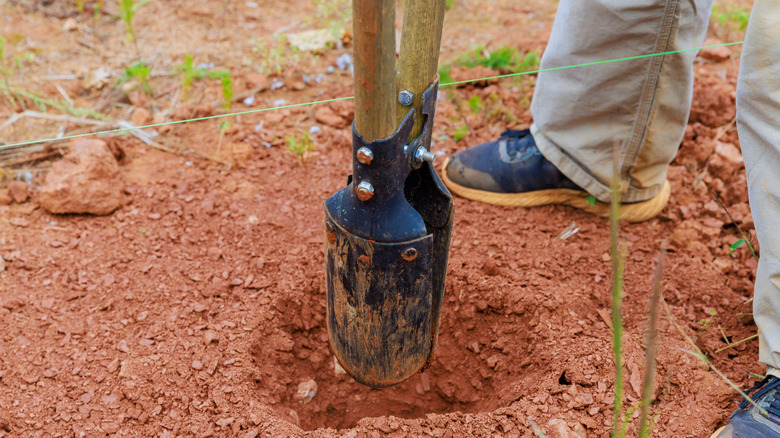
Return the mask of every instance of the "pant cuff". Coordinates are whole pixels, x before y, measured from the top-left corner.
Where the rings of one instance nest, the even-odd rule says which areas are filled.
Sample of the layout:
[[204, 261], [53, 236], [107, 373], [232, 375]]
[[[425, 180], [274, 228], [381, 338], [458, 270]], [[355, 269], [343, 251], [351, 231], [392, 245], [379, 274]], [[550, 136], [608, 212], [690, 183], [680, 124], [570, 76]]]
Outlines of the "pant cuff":
[[[604, 183], [573, 158], [547, 138], [535, 123], [530, 126], [531, 133], [538, 148], [544, 157], [577, 185], [601, 202], [610, 203], [611, 189], [609, 185]], [[641, 189], [630, 187], [621, 195], [621, 202], [626, 203], [642, 202], [651, 199], [659, 193], [662, 188], [661, 184]]]

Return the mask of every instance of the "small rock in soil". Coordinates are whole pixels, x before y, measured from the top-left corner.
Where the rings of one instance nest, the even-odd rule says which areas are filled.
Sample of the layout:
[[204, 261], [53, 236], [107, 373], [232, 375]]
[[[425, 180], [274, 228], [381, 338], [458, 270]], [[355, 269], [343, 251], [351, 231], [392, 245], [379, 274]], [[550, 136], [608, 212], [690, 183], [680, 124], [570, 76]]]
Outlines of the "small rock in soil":
[[582, 438], [575, 432], [571, 429], [565, 421], [558, 419], [552, 419], [547, 423], [548, 435], [549, 438]]
[[338, 360], [334, 355], [334, 371], [336, 375], [346, 375], [346, 371], [343, 368], [338, 361]]
[[326, 105], [318, 106], [315, 112], [315, 120], [319, 123], [336, 128], [341, 128], [346, 127], [347, 123], [346, 119], [337, 114], [333, 109]]
[[339, 69], [343, 71], [344, 71], [352, 67], [353, 62], [352, 58], [349, 54], [345, 53], [344, 53], [337, 59], [336, 64]]
[[118, 368], [119, 364], [119, 360], [120, 359], [116, 358], [110, 362], [107, 366], [107, 370], [111, 373], [115, 372]]
[[[702, 49], [699, 54], [703, 58], [709, 60], [718, 62], [727, 60], [731, 57], [731, 52], [728, 47], [716, 47], [710, 48]], [[715, 39], [708, 38], [704, 43], [704, 46], [710, 46], [722, 44], [722, 41]]]
[[148, 124], [152, 117], [151, 113], [145, 108], [136, 108], [133, 112], [131, 118], [131, 123], [135, 126], [142, 126]]
[[8, 191], [12, 199], [17, 203], [21, 203], [26, 202], [30, 195], [29, 186], [26, 182], [20, 181], [11, 181], [8, 185]]
[[316, 395], [318, 388], [316, 382], [312, 379], [299, 383], [297, 392], [295, 395], [295, 399], [299, 401], [300, 404], [306, 404], [310, 402]]
[[736, 170], [743, 166], [744, 164], [742, 155], [739, 149], [734, 145], [729, 143], [717, 142], [715, 149], [715, 153], [723, 158], [729, 165], [734, 167]]
[[216, 331], [212, 330], [207, 330], [204, 335], [204, 341], [205, 345], [209, 345], [213, 342], [218, 342], [219, 338], [218, 334]]
[[118, 163], [104, 141], [95, 139], [76, 139], [71, 143], [70, 150], [62, 160], [54, 164], [37, 196], [39, 202], [49, 213], [62, 214], [79, 214], [83, 213], [99, 215], [109, 214], [121, 206], [122, 200], [120, 176]]
[[490, 259], [486, 260], [483, 266], [483, 272], [487, 275], [491, 276], [495, 276], [500, 274], [500, 271], [498, 267], [494, 261]]
[[116, 347], [117, 349], [118, 350], [125, 353], [129, 353], [129, 348], [127, 342], [124, 340], [120, 340], [122, 341], [119, 341]]
[[0, 206], [10, 205], [10, 204], [13, 200], [8, 190], [6, 189], [0, 189]]

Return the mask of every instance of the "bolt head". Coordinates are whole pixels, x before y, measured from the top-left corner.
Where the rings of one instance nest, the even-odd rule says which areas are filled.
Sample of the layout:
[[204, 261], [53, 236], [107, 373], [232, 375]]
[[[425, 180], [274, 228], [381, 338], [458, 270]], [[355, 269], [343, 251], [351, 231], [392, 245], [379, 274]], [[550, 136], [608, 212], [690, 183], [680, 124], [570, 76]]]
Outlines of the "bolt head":
[[414, 94], [411, 92], [407, 90], [402, 90], [404, 91], [399, 92], [398, 98], [400, 103], [404, 106], [408, 106], [412, 105]]
[[369, 148], [365, 147], [360, 147], [357, 152], [357, 161], [362, 164], [366, 165], [370, 165], [373, 159], [373, 152]]
[[366, 181], [362, 181], [357, 185], [356, 189], [356, 194], [359, 199], [364, 202], [370, 200], [374, 195], [374, 188], [370, 183]]

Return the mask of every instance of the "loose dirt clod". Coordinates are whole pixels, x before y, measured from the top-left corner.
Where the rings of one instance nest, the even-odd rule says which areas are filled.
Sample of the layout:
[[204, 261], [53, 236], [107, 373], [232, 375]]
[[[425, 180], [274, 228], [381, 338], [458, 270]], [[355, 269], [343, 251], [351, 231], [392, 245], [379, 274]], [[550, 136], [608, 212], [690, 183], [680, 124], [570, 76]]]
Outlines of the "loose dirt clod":
[[104, 141], [95, 139], [76, 139], [70, 145], [69, 150], [64, 159], [55, 163], [46, 178], [44, 184], [37, 193], [37, 200], [47, 211], [57, 214], [83, 214], [106, 215], [117, 209], [122, 203], [123, 199], [121, 191], [123, 186], [117, 162]]
[[551, 419], [547, 424], [549, 438], [586, 438], [581, 436], [572, 430], [565, 421], [558, 419]]
[[17, 180], [11, 181], [8, 185], [8, 191], [12, 199], [17, 203], [21, 203], [26, 202], [30, 195], [30, 187], [26, 182]]
[[3, 206], [10, 205], [13, 200], [13, 199], [8, 189], [2, 188], [0, 188], [0, 206]]

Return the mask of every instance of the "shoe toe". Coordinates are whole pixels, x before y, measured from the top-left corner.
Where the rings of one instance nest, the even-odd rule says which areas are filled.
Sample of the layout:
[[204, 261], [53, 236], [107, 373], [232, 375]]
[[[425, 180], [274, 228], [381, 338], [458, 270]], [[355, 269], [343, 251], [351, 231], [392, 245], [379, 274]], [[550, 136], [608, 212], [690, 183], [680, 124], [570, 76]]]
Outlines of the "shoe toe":
[[485, 169], [481, 169], [479, 165], [484, 163], [485, 159], [484, 155], [488, 152], [487, 148], [482, 146], [488, 146], [488, 144], [478, 147], [465, 150], [454, 155], [449, 159], [445, 169], [448, 179], [457, 184], [468, 188], [494, 192], [503, 192], [499, 185], [492, 175]]
[[749, 408], [751, 409], [738, 411], [727, 425], [715, 432], [711, 438], [780, 438], [780, 424], [767, 418], [756, 412], [755, 408]]

